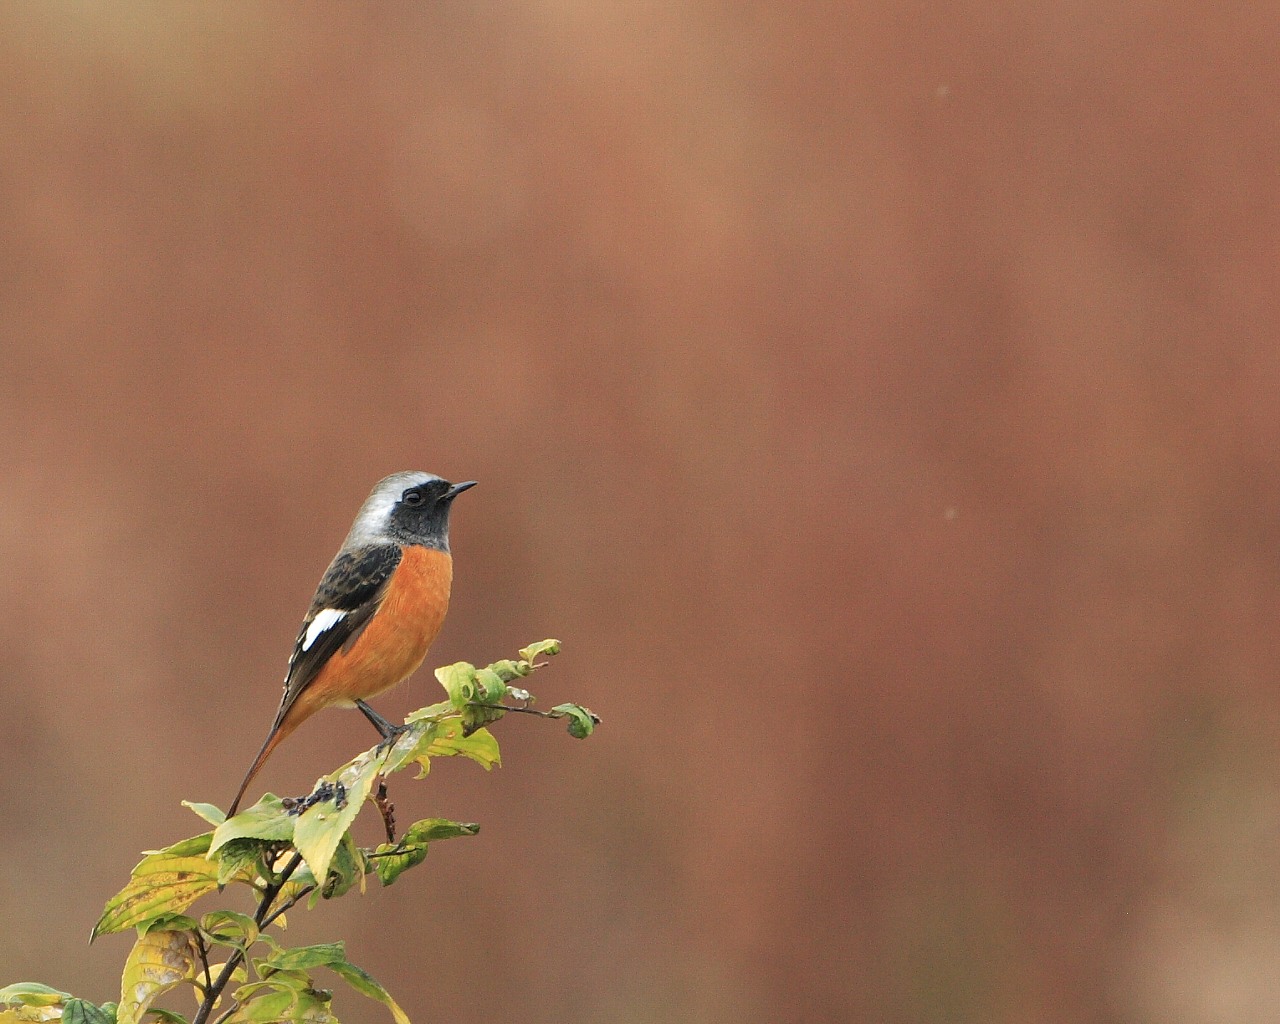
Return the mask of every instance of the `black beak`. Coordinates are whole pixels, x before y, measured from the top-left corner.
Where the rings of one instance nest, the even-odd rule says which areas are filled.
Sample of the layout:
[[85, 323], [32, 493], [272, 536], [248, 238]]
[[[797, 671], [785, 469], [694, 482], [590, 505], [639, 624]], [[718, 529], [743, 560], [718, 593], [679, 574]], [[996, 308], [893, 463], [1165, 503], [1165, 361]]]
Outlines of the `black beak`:
[[475, 486], [478, 481], [468, 481], [452, 485], [441, 497], [440, 501], [451, 501], [463, 492]]

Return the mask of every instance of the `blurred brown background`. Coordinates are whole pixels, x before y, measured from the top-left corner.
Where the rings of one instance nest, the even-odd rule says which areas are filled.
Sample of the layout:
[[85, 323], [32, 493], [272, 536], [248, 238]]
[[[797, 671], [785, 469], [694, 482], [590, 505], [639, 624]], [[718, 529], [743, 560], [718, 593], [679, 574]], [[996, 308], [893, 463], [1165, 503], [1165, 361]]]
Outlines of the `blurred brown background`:
[[[4, 706], [0, 830], [0, 981], [41, 980], [99, 1001], [116, 997], [126, 938], [84, 945], [90, 924], [144, 850], [200, 830], [181, 798], [227, 803], [274, 712], [288, 649], [315, 583], [373, 481], [403, 467], [482, 481], [456, 509], [454, 609], [429, 663], [491, 660], [551, 634], [567, 651], [534, 686], [545, 704], [579, 699], [606, 720], [587, 744], [529, 719], [502, 722], [503, 770], [443, 762], [427, 783], [396, 786], [402, 821], [437, 813], [483, 823], [479, 838], [444, 844], [394, 888], [291, 916], [295, 942], [342, 938], [418, 1020], [556, 1022], [1245, 1022], [1280, 1016], [1280, 621], [1278, 96], [1276, 5], [951, 4], [651, 4], [103, 5], [44, 0], [0, 6], [0, 688]], [[333, 711], [310, 722], [269, 763], [260, 786], [295, 793], [371, 740], [360, 717]], [[394, 716], [437, 698], [426, 671], [378, 706]], [[342, 1020], [383, 1020], [382, 1009], [340, 993]]]

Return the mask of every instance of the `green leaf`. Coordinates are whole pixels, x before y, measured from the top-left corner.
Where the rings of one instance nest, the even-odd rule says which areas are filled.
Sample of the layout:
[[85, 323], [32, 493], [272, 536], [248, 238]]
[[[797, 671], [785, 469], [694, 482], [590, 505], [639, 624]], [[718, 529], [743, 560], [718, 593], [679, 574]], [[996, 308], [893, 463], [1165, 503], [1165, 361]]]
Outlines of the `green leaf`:
[[62, 1007], [59, 1003], [51, 1006], [33, 1006], [19, 1005], [12, 1009], [0, 1009], [0, 1024], [30, 1024], [36, 1022], [61, 1021]]
[[[303, 863], [297, 870], [292, 873], [288, 882], [280, 889], [275, 902], [275, 906], [282, 906], [287, 903], [295, 903], [303, 898], [306, 894], [303, 890], [314, 887], [316, 883], [307, 867]], [[282, 913], [272, 921], [272, 926], [284, 931], [288, 929], [288, 917]], [[259, 942], [270, 942], [274, 941], [269, 933], [264, 931], [259, 936]]]
[[139, 1024], [152, 1002], [162, 994], [196, 975], [197, 953], [190, 934], [183, 931], [151, 931], [137, 940], [126, 962], [122, 979], [122, 992], [117, 1014], [118, 1024]]
[[327, 965], [329, 969], [340, 975], [356, 991], [387, 1006], [397, 1024], [411, 1024], [408, 1017], [383, 986], [365, 971], [349, 962], [345, 962]]
[[458, 822], [441, 818], [430, 818], [416, 821], [408, 828], [402, 842], [413, 843], [428, 843], [452, 838], [477, 835], [480, 828], [479, 824]]
[[16, 983], [0, 988], [0, 1007], [17, 1006], [46, 1006], [55, 1005], [73, 997], [69, 994], [39, 983]]
[[407, 844], [402, 841], [397, 844], [381, 844], [373, 851], [377, 856], [373, 858], [374, 869], [384, 887], [393, 884], [400, 874], [425, 860], [428, 852], [428, 843]]
[[155, 1007], [151, 1007], [148, 1011], [148, 1016], [152, 1017], [163, 1024], [188, 1024], [187, 1019], [182, 1015], [170, 1010]]
[[339, 942], [319, 944], [282, 950], [263, 959], [263, 966], [275, 971], [306, 971], [316, 967], [327, 967], [338, 962], [346, 962], [345, 942]]
[[31, 1022], [56, 1021], [61, 1019], [63, 1012], [63, 1000], [73, 998], [69, 994], [38, 983], [16, 983], [0, 989], [0, 1024], [27, 1024]]
[[[302, 890], [318, 885], [306, 864], [302, 863], [291, 875], [287, 883], [281, 889], [276, 900], [277, 906], [301, 898]], [[272, 922], [282, 929], [286, 928], [285, 920], [283, 916]], [[261, 936], [266, 939], [266, 933]]]
[[[312, 979], [304, 972], [279, 972], [272, 975], [267, 968], [265, 979], [243, 985], [234, 992], [234, 999], [239, 1002], [246, 1002], [250, 999], [259, 998], [268, 993], [284, 990], [300, 991], [310, 986]], [[263, 961], [256, 959], [254, 965], [259, 974], [263, 974]]]
[[390, 1010], [397, 1024], [410, 1024], [408, 1017], [382, 986], [366, 972], [346, 960], [345, 945], [341, 942], [294, 948], [267, 957], [263, 963], [264, 968], [291, 971], [308, 971], [317, 967], [324, 967], [337, 973], [357, 991], [386, 1005]]
[[594, 714], [587, 709], [577, 704], [567, 703], [559, 705], [552, 709], [552, 713], [560, 717], [568, 717], [568, 732], [576, 738], [583, 739], [590, 736], [599, 720]]
[[[419, 779], [429, 772], [431, 757], [462, 755], [476, 761], [488, 769], [501, 762], [497, 740], [486, 730], [477, 726], [469, 726], [466, 720], [473, 712], [486, 712], [492, 720], [501, 717], [505, 712], [498, 708], [468, 707], [461, 715], [449, 705], [441, 704], [408, 717], [413, 728], [396, 742], [388, 753], [383, 772], [389, 774], [415, 763], [420, 767]], [[440, 716], [429, 721], [425, 716], [426, 711]]]
[[274, 844], [270, 841], [253, 839], [231, 839], [210, 856], [216, 859], [219, 885], [224, 885], [233, 880], [241, 881], [251, 884], [261, 875], [260, 860]]
[[211, 941], [243, 950], [256, 941], [259, 934], [259, 928], [254, 919], [245, 914], [229, 910], [217, 910], [204, 914], [199, 923], [199, 927]]
[[281, 842], [292, 841], [296, 819], [285, 810], [281, 799], [273, 794], [267, 793], [256, 803], [220, 825], [215, 830], [209, 851], [210, 856], [232, 840], [241, 839], [252, 839]]
[[545, 655], [549, 657], [559, 654], [562, 648], [561, 642], [554, 639], [548, 639], [533, 644], [520, 650], [519, 654], [521, 658], [532, 665], [539, 656]]
[[115, 1013], [80, 999], [72, 998], [67, 1000], [63, 1010], [62, 1019], [63, 1024], [116, 1024], [117, 1018]]
[[445, 689], [454, 708], [460, 710], [477, 697], [476, 668], [468, 662], [459, 662], [454, 664], [435, 669], [434, 674]]
[[193, 856], [207, 854], [213, 833], [206, 832], [180, 841], [160, 850], [143, 850], [144, 855], [148, 856], [161, 854], [173, 856]]
[[241, 1005], [227, 1020], [227, 1024], [314, 1024], [336, 1024], [336, 1019], [327, 1011], [331, 994], [314, 989], [304, 977], [300, 983], [291, 977], [282, 983], [272, 980], [243, 987], [236, 992], [235, 998]]
[[[389, 775], [416, 761], [425, 756], [426, 750], [434, 736], [437, 722], [424, 720], [414, 721], [410, 715], [409, 729], [399, 736], [388, 751], [382, 772]], [[448, 715], [457, 714], [448, 703], [436, 707], [443, 707]]]
[[463, 735], [468, 736], [482, 728], [499, 720], [505, 715], [506, 710], [500, 706], [473, 703], [464, 710], [461, 719], [463, 727]]
[[182, 800], [181, 804], [191, 810], [208, 823], [216, 827], [225, 820], [225, 813], [215, 805]]
[[422, 862], [427, 855], [429, 843], [437, 840], [478, 834], [479, 828], [478, 824], [454, 822], [446, 819], [433, 818], [416, 821], [397, 844], [381, 844], [374, 853], [378, 855], [372, 858], [376, 872], [383, 886], [389, 886], [406, 870]]
[[343, 836], [360, 811], [371, 790], [374, 779], [380, 771], [387, 751], [379, 752], [374, 748], [322, 780], [336, 786], [341, 783], [345, 791], [345, 803], [339, 808], [334, 800], [319, 801], [297, 817], [293, 838], [295, 847], [305, 860], [313, 875], [323, 885], [327, 878], [330, 862]]
[[143, 924], [137, 925], [139, 936], [155, 930], [186, 931], [197, 929], [198, 924], [192, 917], [179, 913], [165, 913], [149, 920]]
[[496, 738], [486, 729], [480, 728], [468, 735], [464, 735], [465, 729], [459, 720], [449, 720], [438, 723], [436, 732], [426, 751], [427, 757], [462, 755], [480, 764], [487, 770], [502, 763]]
[[507, 685], [503, 678], [491, 668], [476, 669], [475, 677], [477, 688], [476, 699], [487, 704], [497, 703], [507, 694]]
[[108, 902], [101, 917], [91, 932], [90, 941], [102, 934], [108, 934], [143, 925], [165, 914], [180, 913], [199, 897], [218, 888], [217, 867], [206, 859], [212, 833], [206, 833], [178, 843], [164, 850], [151, 852], [133, 869], [129, 883]]
[[0, 1024], [32, 1024], [32, 1022], [43, 1022], [60, 1021], [62, 1012], [62, 1007], [59, 1003], [51, 1006], [35, 1006], [19, 1005], [12, 1009], [0, 1009]]
[[368, 870], [364, 851], [356, 846], [349, 829], [343, 836], [330, 863], [328, 875], [325, 885], [314, 889], [308, 901], [308, 909], [312, 909], [322, 899], [333, 899], [343, 895], [358, 883], [362, 894], [365, 890], [365, 876]]
[[0, 989], [0, 1024], [25, 1024], [29, 1022], [60, 1021], [64, 1024], [116, 1024], [116, 1004], [108, 1003], [101, 1007], [44, 985], [33, 983], [19, 983]]
[[412, 724], [425, 721], [434, 722], [446, 718], [456, 716], [457, 710], [449, 700], [419, 709], [409, 714], [406, 718], [406, 722]]
[[507, 659], [496, 662], [488, 666], [488, 670], [494, 672], [505, 683], [509, 683], [515, 679], [525, 677], [531, 673], [533, 667], [526, 661], [516, 661]]

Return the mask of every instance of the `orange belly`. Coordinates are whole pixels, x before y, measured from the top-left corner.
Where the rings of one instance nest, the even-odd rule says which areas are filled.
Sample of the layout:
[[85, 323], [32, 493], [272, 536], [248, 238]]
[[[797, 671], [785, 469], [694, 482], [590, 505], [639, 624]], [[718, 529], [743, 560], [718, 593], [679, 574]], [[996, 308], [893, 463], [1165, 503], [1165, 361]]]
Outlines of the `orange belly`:
[[294, 726], [316, 711], [327, 706], [353, 706], [356, 699], [369, 699], [397, 685], [418, 669], [443, 623], [449, 604], [452, 573], [451, 556], [438, 550], [414, 546], [405, 549], [378, 611], [349, 650], [338, 650], [297, 698], [287, 717]]

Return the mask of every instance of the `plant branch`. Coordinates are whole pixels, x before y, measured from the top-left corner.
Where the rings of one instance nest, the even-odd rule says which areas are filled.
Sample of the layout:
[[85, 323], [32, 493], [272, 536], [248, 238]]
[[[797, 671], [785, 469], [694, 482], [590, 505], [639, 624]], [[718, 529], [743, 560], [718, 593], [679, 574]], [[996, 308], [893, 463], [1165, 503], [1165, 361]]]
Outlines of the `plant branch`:
[[470, 701], [467, 706], [471, 707], [530, 714], [546, 718], [559, 718], [561, 715], [536, 709], [528, 706], [521, 706], [502, 704], [489, 704], [477, 701]]
[[316, 885], [308, 885], [301, 889], [278, 908], [276, 908], [262, 923], [262, 927], [266, 927], [272, 924], [280, 917], [313, 891]]
[[[273, 912], [272, 905], [289, 878], [302, 862], [301, 854], [296, 851], [279, 874], [264, 888], [254, 920], [260, 929], [267, 926], [286, 910], [293, 906], [303, 893], [296, 894], [286, 904]], [[203, 1000], [190, 1024], [206, 1024], [216, 1002], [226, 987], [235, 971], [245, 959], [246, 953], [244, 949], [234, 949], [216, 980], [206, 988]], [[224, 1020], [231, 1011], [219, 1018]]]
[[203, 967], [205, 982], [203, 988], [203, 992], [207, 994], [212, 985], [212, 981], [208, 957], [208, 949], [203, 936], [198, 930], [193, 932], [197, 951]]
[[[547, 719], [562, 719], [570, 717], [565, 711], [545, 711], [528, 706], [512, 705], [499, 703], [495, 704], [488, 704], [477, 701], [469, 701], [468, 707], [494, 709], [505, 711], [530, 714]], [[599, 717], [588, 712], [593, 722], [599, 725]]]

